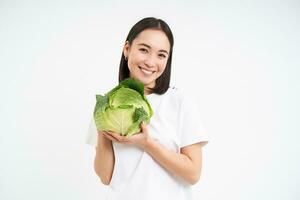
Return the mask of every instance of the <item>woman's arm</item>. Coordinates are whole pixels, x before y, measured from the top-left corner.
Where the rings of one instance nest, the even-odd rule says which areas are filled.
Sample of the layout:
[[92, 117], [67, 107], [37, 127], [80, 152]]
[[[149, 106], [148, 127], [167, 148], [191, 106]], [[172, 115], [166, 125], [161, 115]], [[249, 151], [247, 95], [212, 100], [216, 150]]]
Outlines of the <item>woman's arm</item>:
[[183, 179], [190, 184], [194, 184], [197, 183], [200, 177], [202, 164], [202, 148], [203, 142], [194, 144], [181, 148], [180, 153], [175, 152], [168, 149], [157, 141], [149, 136], [146, 126], [143, 123], [141, 126], [142, 132], [127, 138], [111, 132], [106, 132], [103, 136], [112, 138], [113, 141], [122, 143], [135, 145], [143, 149], [147, 152], [162, 166], [167, 170], [173, 174]]
[[112, 145], [112, 141], [104, 136], [102, 132], [98, 132], [98, 140], [96, 150], [96, 154], [94, 162], [94, 169], [96, 173], [100, 178], [102, 183], [106, 185], [109, 185], [113, 172], [115, 159], [114, 158], [114, 153]]
[[150, 139], [146, 145], [145, 150], [161, 165], [170, 172], [180, 177], [190, 184], [194, 184], [198, 182], [200, 178], [202, 163], [202, 143], [198, 143], [194, 144], [181, 148], [180, 154], [169, 150], [157, 141], [152, 139]]

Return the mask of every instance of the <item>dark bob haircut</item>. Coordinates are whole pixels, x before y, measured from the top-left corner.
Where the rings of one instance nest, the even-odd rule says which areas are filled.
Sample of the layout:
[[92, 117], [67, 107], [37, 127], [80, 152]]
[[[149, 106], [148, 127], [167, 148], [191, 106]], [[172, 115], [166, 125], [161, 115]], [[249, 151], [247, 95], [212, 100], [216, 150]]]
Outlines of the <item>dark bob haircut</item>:
[[[152, 17], [147, 17], [137, 22], [130, 30], [126, 39], [129, 43], [131, 45], [134, 39], [143, 31], [147, 29], [161, 30], [165, 33], [169, 41], [170, 45], [170, 50], [168, 59], [165, 70], [164, 71], [158, 79], [157, 77], [154, 88], [150, 88], [152, 93], [163, 94], [168, 90], [170, 82], [171, 70], [172, 54], [174, 42], [173, 35], [171, 30], [167, 23], [160, 19], [159, 19]], [[119, 82], [120, 82], [129, 77], [130, 75], [129, 69], [123, 53], [123, 50], [122, 53], [119, 69]]]

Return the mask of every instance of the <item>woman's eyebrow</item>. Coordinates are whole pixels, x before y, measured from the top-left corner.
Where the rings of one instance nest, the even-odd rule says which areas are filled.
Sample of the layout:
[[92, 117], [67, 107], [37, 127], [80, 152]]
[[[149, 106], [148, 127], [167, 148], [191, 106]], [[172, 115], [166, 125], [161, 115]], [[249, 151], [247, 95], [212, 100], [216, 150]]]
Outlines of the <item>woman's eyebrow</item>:
[[[147, 48], [151, 49], [151, 46], [148, 45], [144, 43], [139, 43], [138, 45], [147, 47]], [[162, 49], [160, 50], [159, 51], [159, 52], [163, 52], [168, 54], [168, 51]]]

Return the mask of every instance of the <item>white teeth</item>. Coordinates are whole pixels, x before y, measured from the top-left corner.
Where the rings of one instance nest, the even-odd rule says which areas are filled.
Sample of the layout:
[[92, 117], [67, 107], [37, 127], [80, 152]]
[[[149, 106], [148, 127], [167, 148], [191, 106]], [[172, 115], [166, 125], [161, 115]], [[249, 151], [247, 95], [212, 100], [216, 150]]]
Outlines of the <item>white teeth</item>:
[[150, 75], [154, 72], [150, 71], [146, 70], [147, 69], [140, 68], [142, 72], [143, 71], [145, 74]]

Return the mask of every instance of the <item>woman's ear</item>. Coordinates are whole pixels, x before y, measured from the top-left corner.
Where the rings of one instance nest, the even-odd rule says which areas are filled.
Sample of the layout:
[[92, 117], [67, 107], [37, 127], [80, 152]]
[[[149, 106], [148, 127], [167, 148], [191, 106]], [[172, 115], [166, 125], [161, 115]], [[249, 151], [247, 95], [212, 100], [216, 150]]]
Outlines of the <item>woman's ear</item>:
[[130, 49], [130, 45], [128, 41], [126, 41], [124, 45], [123, 50], [124, 57], [128, 57], [128, 56]]

